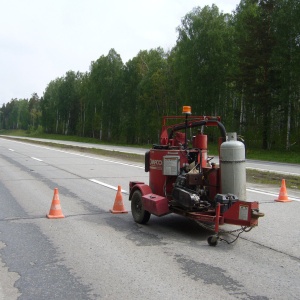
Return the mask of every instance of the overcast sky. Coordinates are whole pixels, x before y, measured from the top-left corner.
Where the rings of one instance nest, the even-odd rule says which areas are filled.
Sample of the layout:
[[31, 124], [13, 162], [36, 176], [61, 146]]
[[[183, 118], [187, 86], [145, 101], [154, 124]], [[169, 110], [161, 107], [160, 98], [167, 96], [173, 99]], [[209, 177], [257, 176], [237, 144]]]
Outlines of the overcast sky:
[[181, 23], [181, 19], [195, 7], [216, 4], [223, 13], [231, 13], [239, 5], [240, 0], [106, 0], [0, 0], [0, 105], [9, 102], [12, 98], [30, 98], [35, 91], [41, 98], [47, 85], [50, 81], [62, 76], [69, 70], [84, 72], [88, 71], [91, 61], [95, 61], [102, 55], [107, 55], [110, 49], [114, 48], [120, 55], [124, 63], [136, 56], [140, 50], [148, 50], [162, 46], [166, 50], [171, 49], [176, 43], [177, 36], [176, 29]]

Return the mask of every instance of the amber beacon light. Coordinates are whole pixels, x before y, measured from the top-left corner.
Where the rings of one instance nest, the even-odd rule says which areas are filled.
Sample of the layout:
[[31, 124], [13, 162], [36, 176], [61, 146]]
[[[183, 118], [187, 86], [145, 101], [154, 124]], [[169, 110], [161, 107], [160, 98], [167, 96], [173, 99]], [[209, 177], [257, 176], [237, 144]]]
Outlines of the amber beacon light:
[[183, 108], [182, 113], [185, 114], [191, 114], [191, 106], [183, 106]]

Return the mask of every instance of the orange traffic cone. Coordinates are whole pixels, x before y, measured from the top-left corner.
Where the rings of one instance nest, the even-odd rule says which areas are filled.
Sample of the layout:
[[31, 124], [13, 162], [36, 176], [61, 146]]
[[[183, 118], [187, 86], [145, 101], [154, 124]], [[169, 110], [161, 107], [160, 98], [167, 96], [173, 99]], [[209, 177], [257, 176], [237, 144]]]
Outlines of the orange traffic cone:
[[293, 201], [289, 199], [287, 193], [285, 181], [285, 179], [282, 179], [282, 182], [279, 194], [278, 199], [277, 199], [274, 201], [281, 202], [289, 202]]
[[54, 190], [54, 194], [52, 202], [50, 209], [49, 214], [47, 214], [47, 218], [51, 219], [56, 218], [64, 218], [64, 216], [62, 212], [59, 198], [58, 189], [59, 188], [55, 188]]
[[116, 195], [114, 204], [113, 209], [110, 210], [111, 213], [115, 214], [124, 213], [128, 213], [128, 211], [126, 211], [124, 206], [122, 194], [121, 190], [121, 186], [118, 186], [117, 194]]

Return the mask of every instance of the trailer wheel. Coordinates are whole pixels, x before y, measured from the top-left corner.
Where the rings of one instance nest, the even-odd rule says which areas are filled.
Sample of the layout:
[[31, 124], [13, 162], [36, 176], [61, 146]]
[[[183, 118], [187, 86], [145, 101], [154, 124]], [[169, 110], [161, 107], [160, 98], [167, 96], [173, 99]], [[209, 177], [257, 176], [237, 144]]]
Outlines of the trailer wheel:
[[207, 240], [208, 244], [211, 246], [216, 246], [218, 243], [218, 236], [209, 236]]
[[133, 194], [131, 200], [131, 209], [133, 218], [136, 223], [142, 224], [146, 224], [149, 220], [151, 215], [148, 211], [144, 210], [142, 200], [142, 196], [140, 191], [138, 190], [136, 190]]

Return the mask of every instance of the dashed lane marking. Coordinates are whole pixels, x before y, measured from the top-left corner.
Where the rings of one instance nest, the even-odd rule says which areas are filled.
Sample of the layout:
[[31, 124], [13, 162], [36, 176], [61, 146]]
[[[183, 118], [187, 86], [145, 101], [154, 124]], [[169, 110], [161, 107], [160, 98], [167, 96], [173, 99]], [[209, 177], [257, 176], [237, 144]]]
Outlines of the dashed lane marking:
[[33, 157], [31, 157], [32, 159], [37, 161], [42, 162], [43, 160]]
[[[118, 190], [118, 188], [116, 187], [105, 183], [97, 180], [95, 179], [90, 179], [88, 180], [97, 184], [101, 185], [114, 190]], [[121, 192], [127, 194], [129, 194], [128, 191], [121, 189]]]

